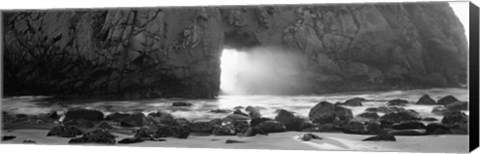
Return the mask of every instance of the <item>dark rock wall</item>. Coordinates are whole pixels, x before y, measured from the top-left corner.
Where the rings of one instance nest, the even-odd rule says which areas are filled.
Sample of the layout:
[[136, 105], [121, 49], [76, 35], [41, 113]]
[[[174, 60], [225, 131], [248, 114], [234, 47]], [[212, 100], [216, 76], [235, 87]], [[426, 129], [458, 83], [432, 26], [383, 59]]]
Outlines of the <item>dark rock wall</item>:
[[296, 75], [312, 86], [298, 90], [307, 93], [317, 93], [359, 90], [373, 90], [415, 86], [426, 87], [458, 86], [466, 83], [468, 45], [463, 27], [447, 3], [422, 3], [400, 4], [369, 4], [286, 6], [187, 7], [183, 8], [144, 8], [93, 10], [49, 10], [12, 11], [3, 13], [3, 40], [4, 95], [49, 94], [83, 96], [121, 96], [125, 98], [156, 97], [189, 97], [212, 98], [219, 94], [220, 58], [223, 47], [243, 48], [257, 46], [274, 46], [303, 55], [302, 72]]

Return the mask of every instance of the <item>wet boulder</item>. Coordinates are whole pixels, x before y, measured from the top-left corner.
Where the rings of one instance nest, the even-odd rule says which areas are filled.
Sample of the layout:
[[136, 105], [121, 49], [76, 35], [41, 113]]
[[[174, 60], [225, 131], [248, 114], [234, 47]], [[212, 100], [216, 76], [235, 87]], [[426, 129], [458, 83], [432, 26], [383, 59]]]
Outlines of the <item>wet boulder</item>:
[[374, 120], [374, 121], [378, 119], [379, 117], [380, 116], [376, 113], [368, 112], [363, 112], [365, 113], [361, 113], [356, 116], [355, 119], [362, 119], [367, 121]]
[[361, 141], [396, 141], [396, 139], [394, 135], [388, 134], [381, 134], [371, 137], [366, 138]]
[[447, 112], [449, 111], [443, 106], [436, 106], [438, 107], [435, 107], [432, 109], [432, 113], [439, 115], [443, 115]]
[[140, 113], [136, 113], [129, 115], [130, 116], [124, 118], [120, 120], [120, 125], [123, 127], [139, 127], [147, 124], [147, 120], [146, 116], [142, 113], [138, 112]]
[[301, 135], [298, 137], [298, 138], [303, 141], [309, 141], [313, 139], [321, 140], [324, 139], [314, 134], [310, 133], [305, 133]]
[[395, 123], [399, 123], [405, 121], [416, 121], [421, 120], [420, 114], [417, 112], [413, 110], [405, 110], [405, 111], [390, 113], [388, 113], [380, 117], [379, 121], [381, 122], [384, 127], [388, 128]]
[[178, 123], [176, 119], [169, 113], [161, 111], [159, 111], [155, 112], [149, 113], [146, 119], [152, 123], [156, 126], [161, 125], [178, 125]]
[[82, 135], [82, 131], [77, 128], [73, 126], [58, 126], [51, 128], [47, 135], [48, 136], [52, 136], [69, 137], [74, 137], [78, 135]]
[[229, 125], [238, 133], [242, 133], [246, 131], [247, 131], [247, 130], [250, 126], [249, 122], [247, 121], [232, 121], [232, 122], [227, 125]]
[[369, 121], [365, 123], [365, 127], [364, 127], [366, 134], [380, 134], [385, 133], [385, 132], [381, 126], [380, 122], [374, 121]]
[[222, 122], [228, 122], [242, 120], [250, 120], [250, 118], [249, 117], [237, 114], [232, 114], [228, 115], [222, 119]]
[[430, 122], [433, 121], [437, 121], [439, 120], [433, 117], [425, 117], [421, 120], [424, 121]]
[[448, 128], [444, 125], [440, 123], [431, 123], [426, 126], [426, 133], [429, 134], [437, 135], [440, 134], [449, 134], [451, 133], [449, 129], [450, 128]]
[[265, 121], [271, 121], [274, 119], [266, 118], [255, 118], [257, 119], [252, 119], [250, 122], [250, 126], [252, 127], [256, 127], [257, 126], [261, 123]]
[[378, 112], [384, 113], [388, 113], [401, 112], [406, 111], [406, 109], [402, 107], [394, 106], [382, 106], [378, 108]]
[[17, 136], [13, 136], [5, 135], [6, 136], [2, 136], [2, 141], [6, 141], [15, 139], [16, 137]]
[[183, 139], [187, 139], [190, 134], [190, 130], [188, 127], [184, 126], [159, 126], [156, 132], [156, 137], [173, 137]]
[[260, 109], [257, 107], [247, 106], [245, 110], [246, 111], [247, 111], [250, 118], [250, 119], [254, 119], [261, 118], [262, 116], [260, 112]]
[[178, 118], [174, 120], [176, 121], [171, 123], [175, 123], [179, 125], [180, 126], [189, 126], [190, 124], [190, 123], [187, 119], [183, 118]]
[[173, 102], [172, 105], [172, 107], [189, 107], [193, 105], [192, 103], [184, 102]]
[[277, 121], [279, 121], [281, 123], [289, 130], [299, 131], [306, 127], [310, 126], [311, 124], [309, 120], [305, 118], [303, 118], [299, 116], [294, 115], [292, 112], [285, 110], [281, 109], [277, 111], [277, 114], [274, 120]]
[[392, 106], [406, 106], [409, 102], [407, 100], [399, 99], [393, 99], [395, 100], [391, 100], [387, 102], [387, 105]]
[[365, 112], [379, 112], [379, 109], [378, 108], [370, 107], [371, 108], [367, 108], [366, 107]]
[[101, 112], [96, 110], [82, 109], [71, 109], [73, 110], [69, 110], [66, 112], [64, 121], [67, 121], [73, 119], [83, 119], [91, 121], [98, 121], [103, 120], [104, 116], [105, 115]]
[[212, 126], [210, 122], [206, 122], [200, 121], [202, 122], [194, 122], [190, 123], [189, 127], [191, 132], [196, 133], [211, 133], [213, 129], [213, 124]]
[[213, 129], [212, 134], [218, 136], [222, 136], [235, 135], [236, 133], [235, 129], [234, 128], [230, 126], [225, 126], [226, 125], [222, 126], [215, 126]]
[[226, 109], [214, 109], [209, 111], [212, 113], [223, 113], [223, 114], [227, 113], [231, 113], [233, 111]]
[[438, 100], [438, 104], [441, 105], [447, 105], [451, 103], [453, 103], [459, 101], [457, 98], [451, 95], [447, 95], [449, 96], [442, 97], [442, 98]]
[[331, 103], [324, 101], [317, 104], [312, 108], [310, 109], [309, 116], [310, 120], [315, 123], [320, 123], [322, 124], [327, 123], [331, 123], [335, 121], [348, 121], [353, 118], [353, 115], [351, 110], [340, 106], [335, 105]]
[[400, 130], [411, 129], [426, 129], [425, 123], [424, 125], [422, 122], [414, 121], [406, 121], [408, 122], [404, 122], [396, 123], [392, 125], [392, 129]]
[[130, 114], [123, 113], [119, 113], [117, 112], [106, 116], [105, 120], [111, 121], [115, 121], [118, 122], [122, 120], [122, 119], [130, 116]]
[[341, 127], [344, 133], [359, 134], [365, 134], [366, 132], [364, 128], [364, 124], [362, 122], [353, 120], [345, 124]]
[[406, 136], [413, 136], [422, 135], [426, 135], [426, 130], [424, 129], [404, 129], [400, 130], [392, 130], [387, 133], [393, 135]]
[[263, 131], [259, 130], [258, 129], [249, 127], [246, 131], [239, 135], [247, 137], [256, 136], [257, 134], [264, 135], [268, 135], [268, 133]]
[[360, 97], [357, 97], [350, 99], [344, 102], [342, 105], [349, 106], [361, 106], [363, 105], [362, 102], [367, 100], [365, 99]]
[[458, 101], [456, 102], [455, 102], [445, 105], [445, 108], [450, 111], [463, 111], [468, 110], [468, 102], [462, 101]]
[[283, 132], [287, 130], [285, 126], [281, 123], [277, 121], [271, 120], [267, 120], [269, 121], [264, 121], [258, 124], [258, 125], [253, 128], [255, 128], [261, 131], [269, 133], [278, 132]]
[[67, 126], [74, 126], [78, 128], [87, 129], [96, 127], [95, 126], [95, 124], [91, 121], [83, 119], [72, 119], [64, 121], [64, 125]]
[[237, 109], [232, 113], [235, 114], [241, 115], [247, 117], [248, 117], [248, 114], [245, 113], [238, 109]]
[[68, 143], [70, 144], [87, 143], [91, 143], [110, 144], [114, 144], [116, 143], [115, 139], [116, 137], [106, 130], [98, 129], [100, 130], [95, 130], [86, 134], [79, 138], [75, 138], [71, 139]]
[[117, 142], [120, 144], [127, 144], [138, 143], [146, 141], [141, 138], [131, 137], [133, 138], [125, 138]]
[[113, 127], [111, 125], [104, 121], [103, 121], [99, 123], [95, 126], [95, 128], [102, 129], [112, 129]]
[[437, 105], [437, 102], [430, 97], [430, 96], [426, 94], [422, 96], [421, 96], [417, 102], [416, 103], [416, 104], [421, 105]]
[[459, 111], [451, 111], [453, 112], [448, 112], [444, 114], [446, 115], [442, 118], [441, 123], [448, 127], [452, 133], [453, 134], [468, 134], [468, 117], [466, 114]]

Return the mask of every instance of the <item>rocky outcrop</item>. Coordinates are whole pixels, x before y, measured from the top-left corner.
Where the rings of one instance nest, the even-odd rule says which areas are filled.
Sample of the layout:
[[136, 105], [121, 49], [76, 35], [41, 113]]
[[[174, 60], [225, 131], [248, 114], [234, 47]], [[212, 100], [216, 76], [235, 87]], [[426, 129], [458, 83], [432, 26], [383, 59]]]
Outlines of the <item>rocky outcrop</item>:
[[[328, 5], [250, 6], [222, 7], [156, 8], [140, 8], [97, 10], [26, 10], [5, 12], [3, 18], [4, 95], [25, 95], [38, 94], [64, 96], [93, 97], [91, 96], [134, 98], [161, 97], [191, 97], [212, 98], [218, 95], [220, 80], [220, 59], [222, 48], [227, 47], [240, 49], [255, 47], [276, 47], [299, 56], [298, 73], [282, 74], [274, 74], [278, 77], [286, 76], [292, 79], [288, 86], [290, 93], [302, 93], [306, 94], [358, 90], [378, 90], [402, 88], [456, 86], [467, 83], [467, 43], [463, 27], [451, 8], [445, 3], [429, 3], [355, 4]], [[253, 87], [254, 91], [260, 93], [264, 92]]]

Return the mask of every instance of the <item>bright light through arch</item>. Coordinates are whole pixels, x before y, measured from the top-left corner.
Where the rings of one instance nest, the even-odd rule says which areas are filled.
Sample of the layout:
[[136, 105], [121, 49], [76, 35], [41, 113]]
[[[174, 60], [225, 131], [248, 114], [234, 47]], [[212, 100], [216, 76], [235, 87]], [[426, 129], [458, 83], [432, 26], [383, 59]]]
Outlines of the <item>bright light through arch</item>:
[[235, 92], [236, 80], [239, 70], [240, 65], [239, 62], [239, 54], [240, 54], [237, 50], [231, 49], [224, 49], [222, 53], [221, 59], [221, 71], [220, 88], [223, 94], [232, 94]]

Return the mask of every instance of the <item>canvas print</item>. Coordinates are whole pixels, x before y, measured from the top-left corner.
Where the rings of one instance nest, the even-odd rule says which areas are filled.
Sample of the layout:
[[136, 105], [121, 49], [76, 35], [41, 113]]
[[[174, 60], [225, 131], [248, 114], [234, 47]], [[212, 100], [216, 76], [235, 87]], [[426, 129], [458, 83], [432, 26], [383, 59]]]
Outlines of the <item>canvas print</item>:
[[2, 144], [85, 145], [105, 145], [147, 147], [225, 148], [236, 149], [379, 151], [424, 152], [469, 152], [469, 137], [468, 20], [468, 2], [412, 2], [408, 3], [372, 3], [275, 5], [205, 6], [77, 9], [2, 10], [2, 91], [1, 106]]

